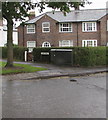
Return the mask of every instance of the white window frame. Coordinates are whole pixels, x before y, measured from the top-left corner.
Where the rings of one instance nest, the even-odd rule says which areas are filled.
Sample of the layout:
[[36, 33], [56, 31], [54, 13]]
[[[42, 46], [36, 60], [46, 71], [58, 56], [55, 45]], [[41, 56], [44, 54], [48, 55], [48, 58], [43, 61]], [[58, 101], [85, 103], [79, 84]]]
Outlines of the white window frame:
[[[82, 47], [93, 47], [97, 47], [97, 40], [82, 40]], [[88, 42], [92, 42], [92, 45], [89, 46], [88, 43]], [[95, 44], [96, 44], [96, 45], [95, 46]]]
[[[27, 47], [29, 50], [29, 52], [32, 52], [33, 50], [34, 47], [35, 49], [36, 45], [36, 41], [27, 41]], [[31, 47], [30, 43], [34, 43], [33, 44]]]
[[[70, 32], [72, 32], [72, 27], [72, 23], [59, 23], [59, 32], [65, 33]], [[63, 29], [71, 29], [70, 31], [63, 31]], [[68, 24], [68, 27], [65, 27], [63, 26], [64, 24]]]
[[[50, 32], [50, 22], [43, 22], [42, 25], [42, 32], [45, 33], [46, 33]], [[43, 30], [46, 28], [49, 29], [48, 31]], [[49, 26], [47, 27], [43, 26], [46, 24]]]
[[[60, 40], [59, 43], [59, 47], [72, 47], [73, 45], [73, 40]], [[66, 45], [66, 44], [63, 43], [68, 41], [70, 43]]]
[[[48, 41], [42, 43], [42, 47], [51, 47], [51, 46], [50, 42], [46, 42]], [[45, 46], [45, 44], [48, 44], [48, 46]]]
[[[31, 34], [35, 33], [35, 24], [28, 24], [27, 27], [27, 34]], [[29, 28], [30, 25], [33, 25], [33, 28]], [[33, 32], [28, 31], [30, 30], [33, 30]]]
[[[97, 23], [95, 22], [83, 22], [82, 25], [82, 31], [85, 32], [96, 32], [97, 30]], [[91, 23], [91, 26], [90, 25]], [[90, 29], [91, 28], [91, 31]]]

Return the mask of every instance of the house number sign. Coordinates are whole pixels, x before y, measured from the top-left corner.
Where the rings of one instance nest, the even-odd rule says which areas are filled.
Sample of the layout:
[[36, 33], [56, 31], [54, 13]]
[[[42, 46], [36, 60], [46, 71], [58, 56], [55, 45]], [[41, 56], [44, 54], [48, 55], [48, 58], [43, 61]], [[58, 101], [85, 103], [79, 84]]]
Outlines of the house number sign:
[[41, 55], [49, 55], [49, 52], [41, 52]]

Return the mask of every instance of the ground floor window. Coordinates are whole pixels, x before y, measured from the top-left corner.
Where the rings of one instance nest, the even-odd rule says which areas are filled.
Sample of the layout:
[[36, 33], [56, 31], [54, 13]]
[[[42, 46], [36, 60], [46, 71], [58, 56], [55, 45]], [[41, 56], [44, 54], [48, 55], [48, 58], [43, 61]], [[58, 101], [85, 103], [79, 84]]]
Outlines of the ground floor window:
[[29, 52], [32, 52], [34, 47], [36, 47], [36, 41], [27, 41], [27, 47], [29, 50]]
[[50, 43], [48, 42], [43, 42], [42, 45], [42, 47], [51, 47]]
[[82, 47], [96, 47], [97, 45], [97, 40], [82, 40]]
[[73, 46], [73, 41], [71, 40], [60, 40], [59, 43], [59, 47], [69, 47]]

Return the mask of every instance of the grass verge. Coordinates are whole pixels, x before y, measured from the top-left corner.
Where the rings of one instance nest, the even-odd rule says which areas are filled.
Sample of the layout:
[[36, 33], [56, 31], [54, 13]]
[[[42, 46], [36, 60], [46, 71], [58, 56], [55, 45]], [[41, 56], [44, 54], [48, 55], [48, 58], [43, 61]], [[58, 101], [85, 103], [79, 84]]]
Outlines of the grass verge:
[[27, 73], [39, 71], [48, 70], [46, 68], [36, 67], [30, 66], [32, 65], [24, 64], [16, 64], [15, 62], [14, 66], [16, 67], [12, 68], [7, 68], [3, 67], [6, 65], [6, 62], [1, 62], [0, 60], [0, 66], [1, 70], [0, 68], [0, 74], [5, 75], [6, 74], [10, 74], [23, 73]]

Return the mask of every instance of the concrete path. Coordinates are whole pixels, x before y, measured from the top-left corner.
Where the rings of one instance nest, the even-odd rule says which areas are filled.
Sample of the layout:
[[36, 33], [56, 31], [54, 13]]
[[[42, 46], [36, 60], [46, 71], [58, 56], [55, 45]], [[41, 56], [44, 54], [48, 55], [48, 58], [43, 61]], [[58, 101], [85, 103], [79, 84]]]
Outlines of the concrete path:
[[[43, 79], [57, 77], [67, 76], [71, 77], [78, 76], [82, 76], [90, 74], [94, 74], [103, 72], [107, 72], [108, 70], [106, 67], [85, 67], [87, 68], [83, 67], [79, 67], [65, 66], [58, 66], [51, 64], [45, 64], [30, 62], [15, 62], [13, 63], [27, 64], [31, 64], [32, 66], [39, 67], [43, 67], [48, 69], [44, 71], [40, 71], [32, 73], [22, 73], [18, 74], [6, 75], [1, 76], [4, 77], [9, 80], [24, 80], [39, 79]], [[3, 61], [5, 61], [4, 59]]]

